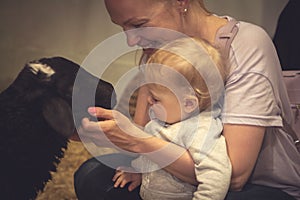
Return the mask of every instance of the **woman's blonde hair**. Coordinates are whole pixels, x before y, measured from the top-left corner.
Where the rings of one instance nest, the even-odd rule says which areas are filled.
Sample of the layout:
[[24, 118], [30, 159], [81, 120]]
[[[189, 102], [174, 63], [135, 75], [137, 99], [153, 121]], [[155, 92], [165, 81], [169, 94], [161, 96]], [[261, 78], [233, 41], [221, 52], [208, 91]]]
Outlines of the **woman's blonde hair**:
[[[199, 103], [199, 107], [200, 111], [207, 109], [211, 104], [211, 95], [206, 82], [218, 81], [219, 76], [222, 81], [222, 85], [223, 87], [226, 75], [224, 63], [222, 59], [221, 55], [217, 49], [212, 46], [207, 42], [203, 40], [187, 38], [181, 38], [169, 43], [151, 55], [146, 64], [145, 71], [146, 81], [147, 78], [152, 80], [157, 78], [161, 79], [165, 79], [171, 74], [162, 74], [161, 70], [153, 67], [149, 64], [158, 64], [162, 66], [166, 66], [180, 73], [186, 80], [192, 88], [198, 99]], [[173, 76], [171, 82], [176, 86], [182, 85], [182, 79], [176, 80]], [[213, 76], [203, 78], [203, 73], [206, 77], [207, 71], [211, 72], [215, 70], [218, 74], [212, 72]], [[216, 79], [207, 81], [207, 79], [212, 79], [210, 78]]]

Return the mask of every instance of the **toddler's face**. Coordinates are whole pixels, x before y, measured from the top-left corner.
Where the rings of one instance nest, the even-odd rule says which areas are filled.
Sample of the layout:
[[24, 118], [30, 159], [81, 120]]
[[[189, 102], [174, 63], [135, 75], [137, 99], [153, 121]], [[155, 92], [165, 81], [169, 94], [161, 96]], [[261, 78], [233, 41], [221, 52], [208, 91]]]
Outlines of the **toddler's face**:
[[181, 104], [176, 95], [169, 90], [167, 89], [165, 90], [155, 89], [155, 87], [148, 87], [150, 95], [148, 98], [148, 101], [151, 106], [151, 108], [154, 113], [156, 118], [160, 120], [169, 124], [172, 124], [181, 121], [183, 117], [182, 118], [182, 113]]

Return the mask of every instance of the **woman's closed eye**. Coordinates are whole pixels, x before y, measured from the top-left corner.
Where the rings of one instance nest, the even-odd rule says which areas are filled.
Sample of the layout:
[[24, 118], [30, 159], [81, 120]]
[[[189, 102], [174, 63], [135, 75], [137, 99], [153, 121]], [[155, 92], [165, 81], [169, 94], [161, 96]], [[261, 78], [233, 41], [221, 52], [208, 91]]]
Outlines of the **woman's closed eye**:
[[128, 25], [129, 25], [133, 28], [139, 28], [143, 27], [147, 24], [149, 20], [145, 19], [138, 19], [140, 20], [135, 20], [129, 21]]
[[132, 24], [132, 27], [136, 28], [140, 28], [146, 23], [140, 23], [136, 24]]

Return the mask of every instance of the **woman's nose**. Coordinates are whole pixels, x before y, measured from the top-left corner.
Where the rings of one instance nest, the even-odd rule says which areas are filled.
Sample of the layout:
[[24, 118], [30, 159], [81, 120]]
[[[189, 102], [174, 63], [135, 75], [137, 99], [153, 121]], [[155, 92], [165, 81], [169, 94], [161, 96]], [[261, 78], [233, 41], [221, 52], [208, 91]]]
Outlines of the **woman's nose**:
[[127, 42], [128, 46], [132, 47], [136, 45], [138, 45], [139, 42], [141, 38], [138, 35], [135, 30], [129, 30], [125, 31], [125, 33], [127, 38]]

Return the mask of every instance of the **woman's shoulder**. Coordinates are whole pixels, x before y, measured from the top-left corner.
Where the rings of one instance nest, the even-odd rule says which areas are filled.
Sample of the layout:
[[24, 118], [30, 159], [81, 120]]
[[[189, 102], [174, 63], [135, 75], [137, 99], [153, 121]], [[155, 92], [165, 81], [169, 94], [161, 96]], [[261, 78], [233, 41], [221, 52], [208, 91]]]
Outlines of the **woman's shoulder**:
[[262, 50], [266, 48], [273, 48], [273, 43], [270, 36], [268, 34], [263, 28], [257, 25], [248, 22], [242, 21], [238, 21], [237, 25], [238, 27], [238, 31], [235, 38], [232, 43], [232, 46], [238, 48], [238, 47], [242, 47], [242, 49], [257, 48], [261, 49]]
[[[240, 20], [238, 20], [230, 16], [220, 16], [218, 17], [224, 18], [228, 20], [228, 22], [237, 22], [235, 23], [238, 28], [237, 36], [242, 37], [248, 40], [260, 38], [266, 38], [270, 39], [270, 37], [264, 29], [260, 26], [256, 25], [256, 24]], [[228, 23], [228, 24], [224, 26], [230, 26], [230, 23]]]
[[276, 50], [272, 40], [265, 30], [261, 27], [257, 25], [248, 22], [242, 21], [237, 21], [238, 30], [235, 36], [230, 45], [230, 52], [229, 56], [230, 68], [230, 75], [234, 74], [236, 76], [230, 76], [232, 79], [233, 77], [237, 78], [246, 74], [255, 72], [257, 76], [263, 75], [266, 78], [270, 79], [270, 78], [274, 79], [273, 83], [275, 84], [275, 80], [280, 74], [281, 69]]
[[[234, 54], [237, 58], [241, 57], [243, 58], [248, 57], [252, 55], [257, 57], [259, 54], [264, 55], [268, 54], [274, 50], [274, 46], [272, 41], [270, 37], [265, 30], [261, 27], [252, 23], [247, 22], [243, 21], [239, 21], [229, 16], [221, 16], [222, 18], [226, 18], [229, 23], [219, 29], [216, 35], [216, 45], [226, 48], [230, 47]], [[228, 36], [228, 40], [224, 47], [224, 38], [226, 39]]]
[[[244, 66], [244, 65], [250, 61], [254, 63], [260, 63], [264, 69], [265, 67], [264, 63], [267, 65], [266, 63], [274, 65], [279, 65], [279, 63], [273, 63], [277, 61], [277, 54], [273, 43], [271, 38], [263, 28], [257, 25], [247, 22], [239, 21], [237, 25], [238, 27], [238, 31], [236, 35], [231, 44], [232, 53], [231, 55], [235, 57], [235, 60], [239, 66], [239, 64], [243, 65], [243, 68], [248, 68]], [[258, 69], [259, 64], [256, 64], [256, 69]], [[248, 66], [252, 68], [254, 66]]]

